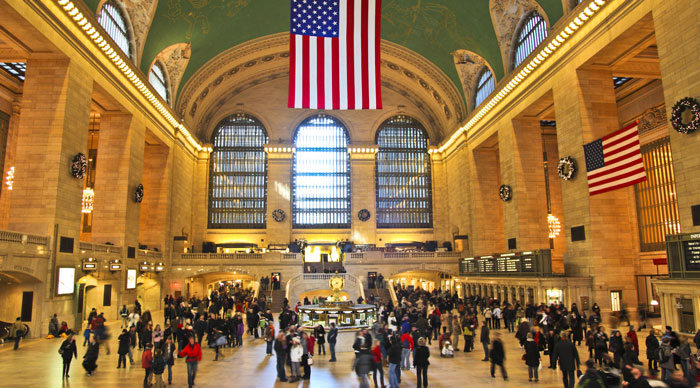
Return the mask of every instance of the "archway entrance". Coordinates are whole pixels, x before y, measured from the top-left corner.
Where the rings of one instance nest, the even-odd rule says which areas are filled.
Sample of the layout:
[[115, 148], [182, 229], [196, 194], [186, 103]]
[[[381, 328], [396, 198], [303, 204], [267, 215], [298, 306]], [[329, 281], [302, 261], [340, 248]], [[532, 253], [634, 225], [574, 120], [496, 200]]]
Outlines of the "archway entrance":
[[417, 289], [419, 288], [431, 292], [434, 290], [438, 290], [445, 291], [445, 290], [454, 291], [455, 282], [450, 274], [441, 271], [433, 270], [416, 269], [414, 270], [408, 270], [393, 274], [389, 278], [389, 280], [392, 285], [411, 290]]
[[247, 290], [252, 288], [254, 291], [258, 286], [259, 282], [256, 276], [240, 271], [233, 271], [231, 272], [214, 272], [201, 274], [187, 279], [186, 284], [186, 296], [189, 298], [194, 296], [200, 298], [209, 297], [215, 291], [221, 294], [232, 294], [239, 290]]
[[38, 279], [24, 273], [12, 271], [0, 271], [0, 297], [2, 301], [0, 304], [0, 322], [3, 327], [7, 324], [13, 323], [17, 317], [30, 328], [30, 332], [40, 336], [40, 323], [43, 317], [41, 309], [40, 295], [44, 295], [41, 291], [43, 283]]

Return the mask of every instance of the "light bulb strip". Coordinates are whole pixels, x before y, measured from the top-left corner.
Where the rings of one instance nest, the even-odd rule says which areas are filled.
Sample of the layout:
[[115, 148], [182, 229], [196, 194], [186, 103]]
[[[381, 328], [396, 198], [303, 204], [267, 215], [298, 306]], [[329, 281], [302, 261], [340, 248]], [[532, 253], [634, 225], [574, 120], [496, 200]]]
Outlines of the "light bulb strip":
[[87, 18], [76, 6], [71, 0], [56, 0], [57, 3], [63, 10], [75, 23], [83, 32], [103, 53], [113, 64], [148, 101], [173, 128], [180, 132], [191, 145], [198, 151], [206, 150], [191, 134], [189, 130], [177, 120], [155, 95], [147, 84], [143, 82], [139, 76], [131, 67], [127, 62], [122, 59], [118, 52], [118, 49], [112, 48], [99, 31], [91, 23]]
[[468, 131], [472, 128], [490, 111], [509, 94], [535, 70], [545, 63], [546, 59], [559, 49], [561, 45], [572, 37], [574, 33], [605, 5], [608, 0], [593, 0], [577, 16], [574, 20], [555, 36], [551, 39], [550, 43], [543, 47], [538, 54], [533, 56], [529, 63], [523, 67], [511, 80], [510, 82], [503, 87], [484, 105], [471, 118], [465, 125], [456, 130], [454, 134], [437, 150], [442, 153], [445, 152], [451, 145], [457, 141], [460, 136]]

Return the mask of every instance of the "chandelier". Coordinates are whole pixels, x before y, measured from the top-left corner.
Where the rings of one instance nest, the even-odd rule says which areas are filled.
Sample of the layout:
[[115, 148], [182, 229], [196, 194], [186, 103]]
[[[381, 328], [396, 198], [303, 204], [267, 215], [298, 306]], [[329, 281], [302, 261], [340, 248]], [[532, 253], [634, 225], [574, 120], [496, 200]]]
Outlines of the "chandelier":
[[82, 199], [82, 207], [81, 212], [87, 214], [92, 213], [94, 200], [94, 190], [88, 187], [83, 190]]
[[15, 173], [15, 168], [13, 165], [7, 172], [6, 178], [6, 182], [5, 182], [7, 187], [10, 192], [13, 188], [14, 179]]
[[547, 218], [548, 222], [549, 238], [552, 239], [560, 235], [561, 231], [561, 224], [558, 218], [552, 215], [553, 214], [548, 214]]

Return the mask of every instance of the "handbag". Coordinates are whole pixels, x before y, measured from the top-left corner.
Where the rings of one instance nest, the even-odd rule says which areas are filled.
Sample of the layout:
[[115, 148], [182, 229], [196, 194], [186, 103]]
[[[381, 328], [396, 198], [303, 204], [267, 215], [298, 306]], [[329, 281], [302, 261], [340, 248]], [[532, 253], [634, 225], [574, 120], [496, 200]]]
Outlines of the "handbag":
[[313, 358], [311, 354], [308, 354], [307, 359], [307, 365], [309, 366], [313, 365]]

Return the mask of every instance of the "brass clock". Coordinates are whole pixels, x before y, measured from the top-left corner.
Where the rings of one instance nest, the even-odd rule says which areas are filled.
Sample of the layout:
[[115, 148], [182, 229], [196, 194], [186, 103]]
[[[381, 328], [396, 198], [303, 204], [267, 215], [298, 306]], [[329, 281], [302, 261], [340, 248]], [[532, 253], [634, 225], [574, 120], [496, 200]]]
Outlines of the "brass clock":
[[341, 291], [344, 287], [344, 285], [345, 281], [343, 277], [337, 276], [335, 276], [330, 278], [329, 283], [330, 288], [335, 291]]

